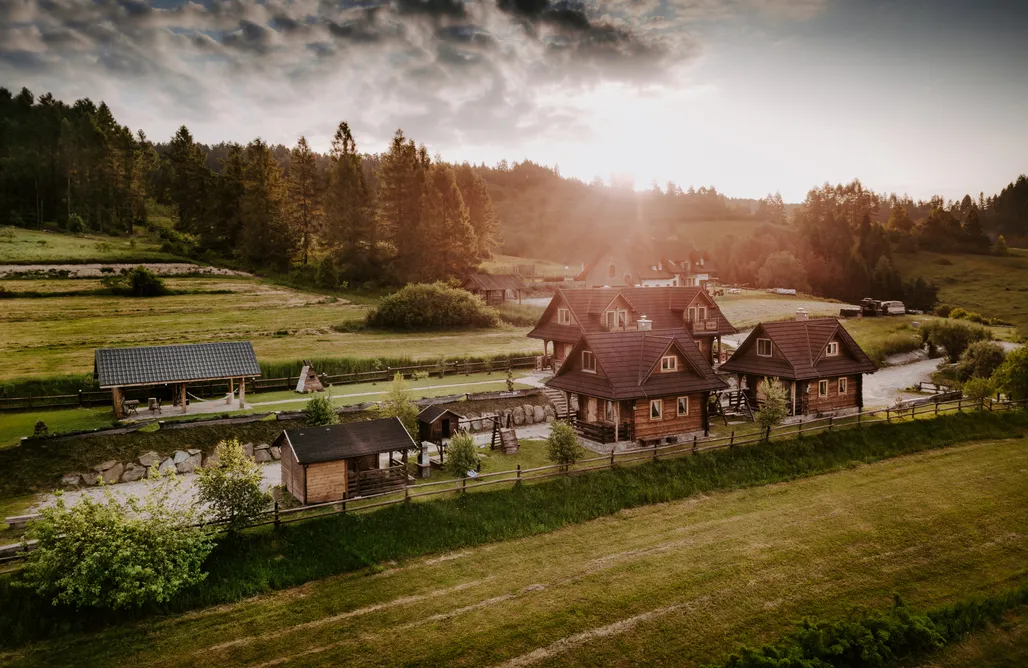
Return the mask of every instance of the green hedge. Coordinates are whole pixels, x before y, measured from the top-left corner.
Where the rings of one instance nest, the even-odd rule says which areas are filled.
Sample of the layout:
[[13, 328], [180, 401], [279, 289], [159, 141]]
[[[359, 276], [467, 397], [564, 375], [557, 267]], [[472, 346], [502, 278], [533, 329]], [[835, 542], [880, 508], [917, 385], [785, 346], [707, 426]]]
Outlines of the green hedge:
[[442, 282], [409, 284], [392, 294], [382, 299], [379, 305], [367, 314], [367, 324], [371, 327], [398, 330], [439, 330], [444, 329], [494, 327], [500, 324], [499, 314], [481, 299], [462, 289], [453, 287]]

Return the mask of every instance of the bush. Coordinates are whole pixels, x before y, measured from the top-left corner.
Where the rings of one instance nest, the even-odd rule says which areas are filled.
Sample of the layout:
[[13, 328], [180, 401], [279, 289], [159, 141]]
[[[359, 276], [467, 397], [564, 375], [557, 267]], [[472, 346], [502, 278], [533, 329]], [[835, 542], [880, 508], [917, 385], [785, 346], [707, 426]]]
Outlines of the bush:
[[383, 401], [380, 410], [381, 417], [398, 417], [410, 436], [417, 442], [419, 438], [419, 434], [417, 417], [420, 411], [411, 394], [401, 373], [396, 373], [391, 383], [389, 391]]
[[102, 502], [85, 495], [73, 506], [68, 506], [59, 491], [55, 506], [41, 509], [41, 518], [30, 526], [29, 537], [38, 540], [37, 549], [28, 554], [21, 584], [56, 604], [115, 610], [169, 601], [180, 591], [206, 579], [201, 566], [214, 547], [213, 537], [196, 527], [199, 518], [195, 508], [174, 502], [178, 480], [172, 475], [152, 477], [147, 495], [143, 501], [133, 497], [120, 502], [108, 489]]
[[864, 351], [879, 366], [883, 365], [889, 356], [913, 351], [921, 348], [921, 343], [917, 334], [911, 328], [896, 332], [875, 340], [865, 346]]
[[335, 424], [338, 420], [337, 416], [328, 397], [321, 395], [315, 395], [306, 404], [304, 410], [304, 415], [307, 425], [312, 426], [323, 426]]
[[72, 234], [80, 234], [84, 232], [86, 227], [84, 222], [80, 215], [76, 213], [74, 213], [69, 216], [67, 224], [67, 231]]
[[763, 384], [764, 403], [755, 416], [755, 420], [761, 427], [765, 434], [769, 435], [771, 428], [781, 423], [787, 415], [786, 392], [784, 387], [777, 378], [765, 378]]
[[553, 422], [551, 433], [547, 441], [548, 456], [550, 460], [566, 467], [574, 464], [584, 453], [572, 426], [564, 422]]
[[263, 477], [257, 462], [246, 455], [240, 442], [235, 438], [218, 444], [214, 453], [218, 460], [218, 464], [200, 469], [197, 475], [198, 502], [208, 507], [206, 517], [209, 521], [224, 522], [230, 531], [237, 531], [254, 522], [271, 502], [270, 496], [263, 488]]
[[994, 385], [991, 379], [976, 376], [967, 380], [963, 385], [963, 395], [977, 402], [985, 399], [991, 397], [994, 392]]
[[479, 457], [472, 436], [462, 430], [452, 437], [451, 441], [446, 450], [446, 469], [449, 474], [463, 478], [470, 471], [476, 470], [479, 464]]
[[1009, 255], [1009, 249], [1005, 238], [1003, 235], [999, 235], [995, 244], [994, 251], [996, 255], [1001, 256], [1005, 256]]
[[40, 420], [35, 423], [33, 435], [38, 437], [39, 436], [44, 436], [48, 434], [48, 427], [44, 421]]
[[975, 376], [982, 378], [990, 378], [1002, 364], [1006, 355], [1001, 345], [992, 341], [976, 341], [968, 346], [961, 356], [954, 369], [954, 374], [957, 380], [965, 381]]
[[1028, 399], [1028, 348], [1020, 347], [1008, 354], [1003, 363], [995, 372], [994, 377], [996, 385], [1004, 391], [1011, 399], [1018, 400]]
[[483, 327], [496, 327], [499, 323], [499, 317], [495, 310], [487, 306], [482, 299], [458, 288], [453, 288], [442, 282], [429, 284], [409, 284], [395, 293], [384, 298], [378, 307], [367, 314], [368, 326], [381, 328], [411, 330]]
[[339, 284], [339, 275], [334, 261], [332, 257], [326, 256], [318, 263], [315, 275], [314, 281], [317, 287], [324, 289], [336, 289]]
[[942, 318], [948, 318], [951, 314], [954, 309], [953, 305], [945, 304], [939, 304], [935, 309], [935, 314]]
[[958, 307], [952, 310], [949, 317], [953, 319], [963, 320], [973, 322], [980, 324], [987, 325], [991, 323], [991, 321], [975, 311], [968, 311], [962, 308]]
[[151, 297], [170, 294], [163, 280], [155, 273], [143, 266], [138, 266], [130, 270], [123, 270], [117, 276], [106, 276], [101, 279], [101, 284], [110, 291], [115, 294], [138, 297]]
[[937, 320], [924, 323], [921, 327], [921, 336], [922, 344], [928, 346], [929, 354], [934, 356], [940, 347], [944, 349], [951, 363], [956, 363], [967, 348], [974, 342], [992, 340], [992, 333], [983, 326], [949, 320]]

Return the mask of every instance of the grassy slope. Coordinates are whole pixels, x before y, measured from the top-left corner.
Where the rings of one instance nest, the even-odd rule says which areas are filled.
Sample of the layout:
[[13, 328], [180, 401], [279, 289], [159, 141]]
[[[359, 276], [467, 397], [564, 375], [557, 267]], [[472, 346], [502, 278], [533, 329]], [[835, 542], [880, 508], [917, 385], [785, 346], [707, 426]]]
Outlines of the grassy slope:
[[1009, 613], [1000, 624], [991, 626], [974, 634], [957, 644], [944, 648], [917, 665], [922, 668], [1021, 668], [1028, 665], [1028, 607], [1022, 607]]
[[38, 645], [0, 658], [11, 665], [243, 665], [283, 659], [286, 665], [394, 665], [408, 661], [426, 665], [494, 665], [529, 654], [541, 665], [691, 665], [721, 657], [726, 648], [776, 638], [801, 616], [841, 618], [852, 605], [887, 606], [894, 591], [920, 608], [1025, 581], [1028, 517], [1023, 512], [1028, 496], [1022, 471], [1028, 464], [1028, 444], [1022, 440], [960, 446], [809, 479], [635, 509], [552, 533], [393, 566], [385, 571], [330, 578], [307, 586], [237, 604]]
[[158, 251], [159, 244], [145, 236], [125, 237], [113, 237], [101, 235], [75, 235], [10, 227], [0, 228], [0, 264], [7, 262], [24, 264], [29, 263], [95, 262], [100, 263], [165, 261], [183, 261], [180, 257]]
[[999, 257], [983, 255], [943, 255], [935, 253], [922, 252], [912, 255], [896, 255], [894, 261], [905, 277], [920, 275], [930, 279], [940, 286], [939, 298], [942, 302], [979, 312], [988, 317], [997, 317], [1017, 325], [1023, 335], [1028, 335], [1028, 250], [1013, 250], [1010, 257]]

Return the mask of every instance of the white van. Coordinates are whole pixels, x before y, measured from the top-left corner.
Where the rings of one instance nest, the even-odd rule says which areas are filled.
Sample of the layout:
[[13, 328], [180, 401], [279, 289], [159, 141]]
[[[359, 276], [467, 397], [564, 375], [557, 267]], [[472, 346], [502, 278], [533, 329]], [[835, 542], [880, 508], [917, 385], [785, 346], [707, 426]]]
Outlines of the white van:
[[902, 301], [883, 301], [881, 304], [881, 311], [883, 315], [903, 315], [907, 312]]

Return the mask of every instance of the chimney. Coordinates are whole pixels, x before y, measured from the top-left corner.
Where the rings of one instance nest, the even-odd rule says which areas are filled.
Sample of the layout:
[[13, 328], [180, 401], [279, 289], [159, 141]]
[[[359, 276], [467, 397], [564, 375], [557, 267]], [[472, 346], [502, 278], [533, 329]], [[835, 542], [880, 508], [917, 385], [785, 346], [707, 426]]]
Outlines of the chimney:
[[801, 307], [796, 309], [796, 321], [804, 321], [808, 320], [808, 311], [804, 308]]
[[648, 320], [644, 314], [636, 321], [638, 331], [652, 331], [652, 322], [649, 318]]

